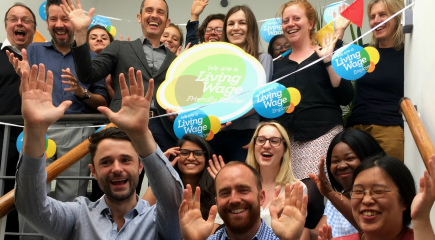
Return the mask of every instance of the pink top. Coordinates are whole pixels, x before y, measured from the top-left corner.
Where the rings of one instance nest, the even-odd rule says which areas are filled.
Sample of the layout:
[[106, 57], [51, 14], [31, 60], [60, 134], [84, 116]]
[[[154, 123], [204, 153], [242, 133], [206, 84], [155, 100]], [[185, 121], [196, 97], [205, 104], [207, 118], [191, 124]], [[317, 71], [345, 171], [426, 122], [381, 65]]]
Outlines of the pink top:
[[[333, 239], [335, 240], [360, 240], [359, 233], [354, 233], [356, 234], [353, 234], [336, 238]], [[413, 229], [410, 228], [409, 227], [403, 236], [400, 240], [414, 240], [414, 238]]]

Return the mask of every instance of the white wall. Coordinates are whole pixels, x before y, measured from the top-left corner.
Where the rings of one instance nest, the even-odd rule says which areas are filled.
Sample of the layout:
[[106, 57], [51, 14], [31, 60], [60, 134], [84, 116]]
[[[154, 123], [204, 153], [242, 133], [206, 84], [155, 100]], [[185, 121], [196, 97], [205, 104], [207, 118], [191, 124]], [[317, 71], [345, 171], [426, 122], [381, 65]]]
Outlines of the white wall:
[[[137, 22], [135, 14], [139, 13], [140, 5], [142, 0], [82, 0], [81, 2], [83, 7], [86, 11], [93, 7], [97, 9], [94, 15], [102, 15], [120, 19], [122, 20], [111, 20], [112, 25], [117, 29], [116, 39], [119, 38], [119, 34], [135, 39], [142, 34], [140, 26]], [[277, 9], [288, 0], [272, 0], [268, 1], [262, 0], [228, 0], [229, 5], [225, 8], [220, 5], [220, 0], [210, 0], [208, 5], [200, 17], [200, 23], [208, 15], [212, 13], [221, 13], [225, 14], [232, 6], [244, 4], [248, 5], [254, 13], [258, 21], [275, 17]], [[30, 7], [34, 12], [36, 16], [38, 24], [37, 29], [46, 39], [50, 40], [51, 38], [46, 28], [46, 24], [42, 20], [39, 15], [39, 6], [46, 0], [0, 0], [0, 15], [3, 20], [6, 10], [17, 1], [21, 1]], [[178, 24], [186, 24], [190, 17], [190, 12], [192, 0], [167, 0], [170, 12], [170, 17], [173, 23]], [[339, 0], [309, 0], [318, 10], [325, 6]], [[369, 29], [367, 17], [364, 15], [363, 33]], [[6, 37], [5, 31], [0, 31], [0, 42], [3, 42]], [[347, 31], [344, 40], [348, 42], [351, 41], [350, 31]], [[262, 40], [263, 51], [267, 51], [268, 44]], [[364, 43], [368, 42], [370, 38], [365, 38]], [[348, 3], [352, 3], [354, 0], [347, 0]], [[259, 22], [259, 27], [261, 27], [262, 22]], [[181, 29], [185, 30], [184, 25]]]
[[[435, 36], [434, 32], [429, 30], [428, 23], [435, 23], [435, 15], [426, 9], [435, 9], [435, 1], [431, 0], [416, 0], [414, 8], [414, 26], [412, 34], [406, 34], [405, 57], [405, 96], [411, 99], [414, 105], [416, 105], [422, 121], [433, 142], [435, 139], [435, 113], [433, 105], [435, 101], [435, 96], [434, 92], [435, 88], [435, 73], [434, 69], [435, 65], [435, 60], [432, 47]], [[418, 190], [419, 179], [423, 174], [425, 167], [408, 127], [405, 122], [405, 163], [410, 169], [414, 177]], [[435, 226], [435, 212], [432, 208], [431, 215], [432, 224]]]

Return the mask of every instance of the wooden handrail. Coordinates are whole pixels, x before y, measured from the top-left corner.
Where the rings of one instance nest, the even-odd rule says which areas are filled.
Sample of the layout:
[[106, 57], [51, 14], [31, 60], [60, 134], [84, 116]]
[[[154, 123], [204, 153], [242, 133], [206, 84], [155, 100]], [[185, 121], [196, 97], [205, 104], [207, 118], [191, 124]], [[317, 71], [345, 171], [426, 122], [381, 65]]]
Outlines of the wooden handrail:
[[[88, 147], [90, 143], [88, 139], [87, 139], [81, 143], [64, 155], [46, 167], [47, 175], [47, 184], [53, 180], [57, 177], [64, 171], [79, 160], [89, 153]], [[11, 191], [4, 195], [0, 199], [0, 219], [6, 215], [10, 212], [15, 208], [14, 201], [14, 190]], [[109, 123], [105, 128], [116, 127], [113, 123]]]
[[415, 108], [410, 99], [406, 98], [402, 98], [400, 104], [401, 108], [413, 137], [427, 170], [428, 168], [428, 162], [431, 156], [435, 154], [435, 148], [421, 120]]

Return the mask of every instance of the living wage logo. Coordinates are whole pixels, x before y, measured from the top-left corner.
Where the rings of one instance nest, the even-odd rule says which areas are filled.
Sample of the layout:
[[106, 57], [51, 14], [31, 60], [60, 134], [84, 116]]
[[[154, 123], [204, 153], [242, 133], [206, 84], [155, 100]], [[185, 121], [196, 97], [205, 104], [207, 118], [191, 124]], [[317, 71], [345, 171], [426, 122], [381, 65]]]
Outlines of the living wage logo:
[[156, 97], [158, 102], [162, 108], [180, 111], [191, 110], [200, 108], [207, 116], [215, 116], [223, 123], [234, 120], [242, 116], [252, 108], [252, 97], [255, 89], [260, 86], [266, 84], [266, 77], [264, 69], [258, 60], [253, 57], [234, 45], [227, 43], [206, 43], [197, 45], [186, 51], [176, 58], [169, 68], [166, 75], [166, 79], [160, 86], [157, 91]]
[[376, 65], [379, 61], [380, 57], [379, 53], [377, 49], [373, 47], [366, 47], [364, 48], [358, 45], [353, 44], [342, 50], [341, 49], [335, 52], [332, 58], [332, 65], [334, 70], [338, 75], [344, 79], [349, 80], [355, 80], [360, 78], [366, 74], [374, 71]]
[[[53, 156], [56, 152], [56, 146], [55, 142], [51, 139], [48, 139], [48, 137], [46, 134], [46, 144], [45, 148], [46, 154], [46, 158], [49, 158]], [[18, 152], [21, 152], [23, 144], [23, 136], [24, 132], [21, 132], [17, 139], [16, 144], [16, 145]]]
[[181, 139], [185, 134], [194, 134], [198, 135], [202, 137], [209, 142], [213, 138], [215, 134], [219, 132], [220, 128], [220, 122], [218, 118], [214, 116], [207, 116], [203, 111], [199, 110], [195, 110], [193, 111], [186, 112], [178, 115], [174, 122], [173, 128], [177, 138]]
[[276, 118], [286, 113], [292, 113], [301, 100], [301, 95], [299, 91], [295, 88], [291, 87], [287, 88], [281, 84], [277, 83], [271, 83], [257, 90], [254, 95], [253, 100], [254, 107], [257, 113], [266, 118]]

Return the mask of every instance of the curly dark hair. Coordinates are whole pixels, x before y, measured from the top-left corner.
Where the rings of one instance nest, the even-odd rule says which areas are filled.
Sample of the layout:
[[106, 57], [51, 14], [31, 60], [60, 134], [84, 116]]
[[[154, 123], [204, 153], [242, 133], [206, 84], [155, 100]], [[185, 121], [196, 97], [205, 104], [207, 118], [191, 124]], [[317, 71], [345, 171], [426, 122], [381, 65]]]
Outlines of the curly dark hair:
[[215, 20], [217, 19], [222, 21], [223, 23], [225, 19], [225, 15], [223, 14], [211, 14], [206, 17], [206, 18], [198, 28], [196, 33], [197, 35], [197, 37], [201, 43], [205, 42], [205, 41], [204, 37], [206, 28], [210, 21]]

